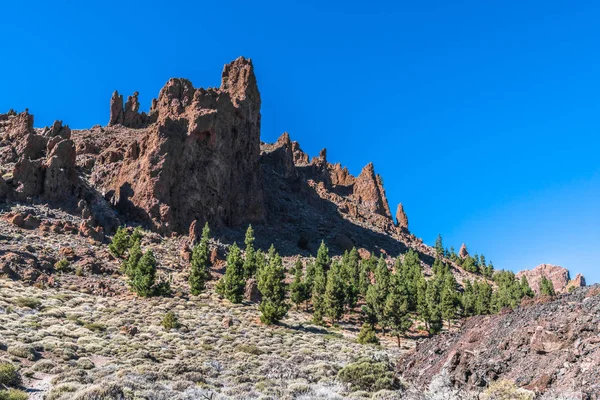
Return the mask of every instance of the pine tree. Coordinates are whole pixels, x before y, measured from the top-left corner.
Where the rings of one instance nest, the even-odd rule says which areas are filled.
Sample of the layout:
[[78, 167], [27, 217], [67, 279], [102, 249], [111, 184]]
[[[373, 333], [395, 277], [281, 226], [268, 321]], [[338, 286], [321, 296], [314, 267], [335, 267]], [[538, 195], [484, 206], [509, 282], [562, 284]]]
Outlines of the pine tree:
[[384, 258], [382, 255], [379, 259], [375, 273], [375, 283], [368, 288], [365, 301], [369, 307], [375, 314], [378, 321], [385, 334], [386, 325], [385, 314], [385, 303], [389, 291], [390, 281], [390, 273]]
[[345, 303], [350, 310], [355, 307], [358, 299], [360, 275], [360, 258], [358, 252], [354, 246], [349, 253], [345, 253], [342, 259], [342, 278], [345, 283]]
[[427, 311], [427, 324], [429, 328], [429, 333], [434, 334], [440, 332], [442, 327], [441, 293], [442, 279], [440, 276], [436, 276], [428, 282], [425, 297], [426, 295]]
[[475, 315], [475, 302], [476, 302], [474, 290], [471, 281], [467, 280], [464, 284], [464, 290], [461, 297], [461, 302], [463, 313], [466, 317]]
[[190, 292], [194, 295], [199, 295], [205, 288], [206, 281], [210, 278], [210, 264], [209, 247], [210, 231], [208, 223], [206, 223], [203, 229], [201, 239], [199, 243], [195, 245], [192, 251], [190, 273], [188, 281], [190, 285]]
[[137, 267], [138, 262], [142, 258], [143, 254], [141, 248], [140, 242], [138, 239], [130, 249], [127, 258], [122, 262], [121, 269], [123, 273], [130, 277], [133, 275]]
[[469, 272], [475, 273], [479, 272], [476, 264], [474, 258], [468, 255], [463, 261], [462, 266], [463, 269]]
[[374, 258], [370, 257], [365, 259], [360, 262], [359, 287], [359, 294], [364, 297], [366, 296], [368, 288], [371, 284], [371, 274], [374, 270], [373, 265]]
[[492, 296], [493, 289], [491, 285], [486, 282], [477, 281], [473, 284], [475, 295], [475, 314], [478, 315], [489, 314], [491, 310]]
[[452, 273], [446, 273], [443, 281], [443, 285], [440, 298], [441, 298], [441, 308], [442, 318], [448, 322], [448, 328], [452, 320], [456, 317], [457, 311], [458, 302], [457, 291], [457, 283]]
[[379, 345], [379, 340], [376, 335], [375, 331], [372, 324], [368, 323], [364, 323], [362, 326], [357, 338], [357, 342], [363, 344], [374, 344]]
[[305, 284], [308, 298], [309, 297], [313, 296], [312, 295], [314, 283], [316, 272], [316, 265], [313, 259], [312, 259], [307, 262], [306, 268], [305, 279]]
[[263, 323], [268, 324], [272, 324], [277, 322], [285, 316], [289, 307], [285, 301], [286, 286], [284, 282], [285, 276], [282, 260], [272, 244], [269, 253], [269, 259], [267, 265], [261, 272], [258, 277], [258, 288], [262, 295], [262, 299], [258, 309], [262, 312], [260, 318]]
[[217, 293], [226, 298], [233, 303], [241, 303], [245, 286], [245, 282], [243, 270], [243, 263], [239, 247], [235, 243], [230, 247], [228, 255], [225, 274], [218, 283], [216, 289]]
[[135, 228], [134, 229], [129, 239], [129, 247], [132, 247], [135, 243], [137, 241], [142, 241], [144, 234], [143, 229], [139, 226]]
[[406, 287], [397, 271], [395, 276], [391, 279], [391, 283], [388, 294], [386, 298], [384, 310], [385, 318], [387, 324], [391, 329], [393, 335], [396, 336], [399, 348], [401, 344], [400, 337], [405, 334], [412, 324], [409, 313], [408, 298]]
[[331, 260], [329, 256], [329, 251], [324, 241], [322, 241], [317, 253], [317, 256], [315, 262], [317, 269], [321, 269], [325, 274], [328, 271], [330, 266]]
[[422, 272], [417, 282], [417, 290], [416, 311], [419, 316], [423, 321], [426, 325], [427, 330], [428, 329], [429, 313], [427, 302], [427, 298], [426, 296], [428, 284], [424, 277]]
[[243, 265], [244, 277], [247, 279], [255, 275], [257, 271], [256, 259], [255, 254], [254, 243], [255, 239], [254, 236], [254, 232], [251, 225], [249, 225], [246, 232], [245, 239], [245, 257]]
[[112, 240], [108, 247], [112, 255], [118, 258], [122, 257], [130, 246], [130, 238], [125, 227], [119, 227]]
[[422, 275], [421, 270], [421, 266], [418, 253], [411, 249], [405, 254], [400, 269], [403, 281], [407, 291], [409, 310], [416, 311], [417, 306], [418, 286], [419, 281]]
[[267, 258], [263, 251], [259, 249], [254, 253], [254, 259], [256, 266], [255, 271], [256, 269], [255, 275], [258, 276], [265, 267], [267, 264]]
[[131, 274], [129, 283], [132, 289], [139, 295], [143, 297], [147, 297], [153, 295], [153, 289], [156, 273], [156, 260], [152, 251], [148, 250], [144, 254], [139, 260], [139, 261]]
[[438, 234], [435, 244], [435, 248], [437, 256], [438, 257], [443, 257], [444, 255], [444, 249], [443, 242], [441, 234]]
[[342, 276], [341, 266], [337, 261], [333, 261], [330, 269], [327, 274], [326, 288], [324, 297], [325, 309], [325, 313], [330, 319], [332, 324], [335, 324], [342, 317], [346, 300], [346, 288]]
[[294, 269], [294, 279], [290, 287], [290, 297], [293, 303], [296, 304], [296, 308], [298, 308], [300, 304], [308, 300], [307, 292], [305, 283], [303, 280], [303, 267], [302, 262], [300, 258], [298, 258], [295, 264]]
[[325, 313], [325, 304], [324, 297], [326, 289], [326, 276], [324, 271], [320, 268], [315, 267], [315, 271], [311, 297], [313, 306], [313, 321], [317, 324], [323, 324], [323, 317]]
[[521, 288], [521, 291], [523, 295], [531, 298], [535, 296], [535, 294], [531, 288], [525, 275], [524, 274], [521, 278], [520, 284]]
[[549, 279], [544, 276], [542, 276], [542, 278], [540, 282], [540, 293], [541, 295], [554, 296], [556, 295], [555, 290], [553, 286], [553, 283]]

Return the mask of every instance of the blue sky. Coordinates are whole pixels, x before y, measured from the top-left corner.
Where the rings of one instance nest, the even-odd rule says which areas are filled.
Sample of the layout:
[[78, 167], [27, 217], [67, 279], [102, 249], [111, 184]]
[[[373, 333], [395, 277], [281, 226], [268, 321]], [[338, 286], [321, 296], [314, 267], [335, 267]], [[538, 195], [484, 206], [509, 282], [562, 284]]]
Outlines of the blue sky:
[[484, 253], [498, 267], [517, 270], [551, 262], [585, 274], [590, 282], [600, 282], [600, 23], [600, 6], [597, 2], [529, 1], [336, 1], [230, 2], [164, 1], [51, 2], [37, 1], [3, 3], [3, 59], [0, 63], [0, 110], [29, 108], [36, 117], [36, 127], [61, 119], [75, 129], [108, 122], [110, 95], [115, 88], [126, 95], [138, 90], [145, 109], [169, 77], [188, 77], [197, 86], [219, 86], [221, 66], [241, 54], [254, 60], [263, 102], [263, 141], [273, 141], [285, 130], [312, 156], [326, 146], [329, 160], [347, 165], [355, 175], [371, 160], [383, 178], [392, 210], [403, 201], [413, 232], [431, 244], [440, 232], [447, 246], [466, 243], [472, 252]]

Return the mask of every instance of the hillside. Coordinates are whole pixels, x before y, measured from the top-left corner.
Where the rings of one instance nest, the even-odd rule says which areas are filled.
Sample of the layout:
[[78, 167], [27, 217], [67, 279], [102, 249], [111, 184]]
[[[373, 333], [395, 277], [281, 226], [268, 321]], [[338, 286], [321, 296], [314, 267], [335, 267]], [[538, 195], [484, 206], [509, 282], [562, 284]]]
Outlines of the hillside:
[[[134, 399], [316, 398], [435, 399], [442, 392], [469, 399], [497, 379], [509, 379], [540, 393], [548, 387], [566, 389], [562, 376], [552, 375], [541, 389], [535, 379], [560, 370], [564, 352], [554, 352], [551, 359], [522, 357], [515, 350], [491, 376], [485, 364], [507, 346], [494, 332], [524, 340], [514, 326], [536, 335], [538, 319], [544, 337], [567, 335], [563, 350], [580, 340], [592, 352], [596, 297], [589, 300], [594, 291], [578, 290], [551, 303], [517, 308], [518, 303], [541, 302], [542, 281], [550, 280], [557, 293], [567, 293], [586, 284], [581, 275], [571, 280], [567, 269], [547, 264], [518, 275], [496, 271], [480, 257], [471, 257], [464, 244], [457, 255], [441, 245], [429, 246], [410, 232], [408, 215], [400, 203], [393, 218], [381, 179], [371, 162], [355, 177], [342, 165], [328, 163], [326, 149], [312, 159], [286, 132], [274, 143], [261, 143], [261, 101], [252, 61], [241, 57], [224, 66], [220, 88], [196, 88], [187, 79], [171, 78], [152, 102], [149, 113], [140, 112], [137, 92], [125, 99], [117, 91], [111, 96], [107, 125], [74, 131], [58, 120], [50, 127], [36, 128], [30, 111], [0, 113], [0, 379], [4, 367], [17, 369], [21, 383], [0, 381], [0, 400], [8, 386], [18, 386], [35, 399]], [[571, 362], [581, 373], [568, 375], [593, 392], [595, 376], [586, 369], [596, 358], [585, 354]], [[454, 369], [439, 379], [455, 346], [459, 365], [469, 364], [462, 381]], [[204, 273], [201, 288], [192, 289], [192, 275]], [[282, 316], [264, 321], [266, 304]], [[482, 349], [470, 349], [480, 342], [462, 337], [486, 336]], [[515, 378], [530, 372], [527, 382]], [[579, 323], [587, 311], [592, 319]]]

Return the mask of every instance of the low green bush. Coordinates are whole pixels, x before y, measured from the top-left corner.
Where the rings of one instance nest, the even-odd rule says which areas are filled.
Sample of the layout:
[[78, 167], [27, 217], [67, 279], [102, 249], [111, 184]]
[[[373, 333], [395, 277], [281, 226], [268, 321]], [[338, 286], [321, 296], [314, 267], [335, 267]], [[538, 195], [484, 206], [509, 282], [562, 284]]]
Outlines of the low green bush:
[[172, 329], [176, 329], [180, 328], [181, 324], [179, 323], [178, 318], [174, 313], [169, 311], [165, 315], [161, 323], [164, 329], [168, 331]]
[[375, 392], [381, 390], [392, 390], [399, 387], [399, 383], [393, 372], [387, 363], [364, 360], [357, 362], [348, 364], [338, 372], [337, 379], [342, 382], [350, 385], [353, 391], [360, 390]]
[[9, 363], [0, 363], [0, 385], [9, 386], [18, 386], [20, 383], [20, 378], [17, 371], [16, 367]]

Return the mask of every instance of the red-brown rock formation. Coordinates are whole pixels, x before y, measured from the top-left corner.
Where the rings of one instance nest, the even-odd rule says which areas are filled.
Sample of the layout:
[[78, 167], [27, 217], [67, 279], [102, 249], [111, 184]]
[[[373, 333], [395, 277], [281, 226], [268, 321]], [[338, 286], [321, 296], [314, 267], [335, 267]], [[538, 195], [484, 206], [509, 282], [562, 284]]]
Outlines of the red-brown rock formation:
[[[524, 270], [516, 274], [516, 277], [520, 279], [523, 275], [526, 277], [531, 288], [538, 294], [540, 293], [540, 284], [543, 276], [551, 281], [554, 287], [555, 293], [563, 293], [567, 291], [567, 286], [570, 282], [569, 271], [565, 268], [549, 264], [541, 264], [531, 270]], [[578, 285], [585, 286], [585, 279], [578, 279]], [[577, 283], [573, 283], [575, 286]]]
[[460, 248], [459, 253], [459, 257], [464, 259], [465, 258], [469, 255], [466, 245], [463, 243]]
[[402, 203], [399, 203], [397, 208], [396, 215], [396, 223], [399, 228], [403, 230], [408, 231], [408, 218], [404, 210]]
[[[111, 200], [121, 212], [135, 217], [159, 232], [185, 232], [192, 221], [209, 221], [212, 226], [233, 226], [248, 222], [262, 221], [265, 214], [263, 205], [259, 163], [260, 149], [260, 98], [251, 61], [241, 57], [224, 67], [221, 87], [217, 89], [195, 89], [189, 81], [184, 79], [170, 79], [152, 105], [150, 117], [157, 122], [149, 126], [136, 141], [123, 148], [113, 150], [109, 157], [99, 157], [96, 162], [102, 164], [92, 177], [93, 183], [105, 191], [114, 193]], [[144, 126], [143, 119], [137, 119], [137, 95], [128, 100], [124, 110], [123, 125], [135, 127]], [[118, 107], [114, 106], [117, 117], [110, 119], [118, 124]], [[113, 105], [119, 103], [118, 96], [113, 95]]]
[[369, 163], [363, 168], [354, 185], [353, 193], [359, 205], [366, 208], [368, 211], [387, 217], [391, 219], [391, 215], [383, 187], [383, 183], [380, 176], [375, 174], [373, 163]]

